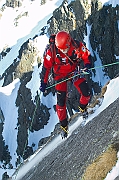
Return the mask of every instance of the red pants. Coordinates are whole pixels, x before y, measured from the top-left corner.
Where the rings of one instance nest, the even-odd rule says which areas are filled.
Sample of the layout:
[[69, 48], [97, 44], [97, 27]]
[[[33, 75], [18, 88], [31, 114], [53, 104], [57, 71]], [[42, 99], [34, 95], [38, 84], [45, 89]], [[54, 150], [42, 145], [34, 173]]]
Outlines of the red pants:
[[[67, 117], [66, 104], [66, 100], [67, 86], [67, 82], [65, 82], [67, 81], [63, 82], [59, 84], [57, 84], [55, 88], [57, 91], [57, 102], [56, 109], [59, 120], [60, 121], [62, 121], [66, 119]], [[80, 108], [86, 107], [90, 99], [90, 93], [88, 85], [85, 79], [86, 78], [79, 78], [78, 80], [74, 82], [74, 85], [80, 94], [79, 105], [80, 106], [82, 107]]]

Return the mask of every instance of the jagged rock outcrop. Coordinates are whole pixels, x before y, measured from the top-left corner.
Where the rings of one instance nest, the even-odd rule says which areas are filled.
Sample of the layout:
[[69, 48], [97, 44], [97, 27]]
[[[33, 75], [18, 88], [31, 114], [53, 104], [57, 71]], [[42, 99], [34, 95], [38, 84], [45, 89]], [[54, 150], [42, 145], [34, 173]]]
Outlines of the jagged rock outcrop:
[[[98, 53], [103, 65], [114, 63], [118, 61], [119, 51], [119, 37], [118, 28], [119, 12], [119, 8], [118, 4], [115, 8], [111, 5], [105, 6], [102, 9], [101, 2], [99, 1], [95, 1], [91, 0], [90, 5], [88, 1], [83, 2], [78, 0], [71, 2], [69, 6], [65, 0], [62, 4], [62, 5], [53, 12], [53, 16], [48, 22], [48, 23], [50, 27], [48, 31], [51, 35], [51, 33], [56, 33], [60, 30], [65, 30], [70, 32], [73, 38], [77, 38], [81, 40], [83, 40], [83, 36], [84, 30], [86, 34], [87, 32], [86, 27], [86, 23], [91, 26], [90, 39], [90, 41], [94, 55], [94, 56], [92, 64], [92, 67], [94, 63], [97, 57], [96, 58], [96, 53]], [[119, 66], [117, 63], [116, 65], [109, 67], [104, 68], [106, 74], [107, 74], [112, 80], [118, 72]]]
[[[37, 51], [38, 51], [34, 46], [34, 41], [29, 39], [28, 41], [24, 42], [24, 43], [21, 47], [19, 51], [19, 55], [18, 56], [5, 72], [3, 73], [1, 78], [5, 77], [4, 78], [4, 81], [3, 86], [5, 86], [9, 84], [14, 80], [18, 78], [21, 79], [24, 75], [26, 72], [29, 80], [30, 77], [32, 77], [33, 68], [33, 64], [37, 59], [37, 62], [40, 66], [41, 61]], [[29, 73], [30, 71], [31, 73], [31, 74]]]
[[8, 147], [5, 143], [5, 141], [4, 141], [2, 133], [3, 133], [3, 129], [5, 118], [2, 110], [0, 107], [0, 161], [4, 163], [0, 165], [0, 168], [4, 168], [2, 169], [6, 168], [6, 164], [7, 165], [11, 168], [13, 168], [12, 164], [10, 162], [11, 158]]
[[[105, 67], [101, 67], [104, 69], [105, 75], [108, 75], [111, 79], [115, 77], [119, 72], [119, 64], [118, 60], [119, 54], [119, 37], [118, 28], [119, 12], [119, 8], [118, 4], [115, 8], [110, 5], [109, 5], [102, 7], [101, 1], [97, 0], [85, 1], [81, 1], [75, 0], [77, 1], [73, 1], [68, 5], [67, 1], [63, 1], [62, 5], [53, 12], [53, 16], [49, 19], [48, 23], [49, 27], [48, 32], [49, 34], [56, 33], [60, 30], [65, 30], [69, 32], [72, 36], [72, 37], [80, 40], [83, 41], [84, 35], [84, 33], [87, 34], [87, 30], [86, 25], [87, 24], [91, 27], [90, 36], [91, 37], [89, 37], [92, 48], [93, 57], [92, 58], [92, 66], [93, 68], [94, 64], [98, 57], [97, 54], [98, 54], [103, 66]], [[96, 72], [94, 68], [91, 76], [88, 76], [85, 78], [88, 80], [91, 91], [95, 93], [99, 93], [101, 89], [100, 84], [99, 82], [93, 82], [92, 78], [90, 77], [94, 74], [94, 77]], [[72, 106], [72, 102], [76, 102], [74, 98], [78, 99], [78, 93], [77, 95], [75, 88], [72, 92], [72, 98], [68, 101], [71, 105], [71, 109], [68, 105], [68, 110], [71, 112], [72, 107], [77, 108], [77, 104]], [[118, 63], [114, 65], [110, 65], [113, 63]]]
[[[18, 57], [20, 61], [18, 63], [14, 73], [14, 78], [20, 78], [21, 83], [20, 87], [18, 91], [18, 95], [16, 101], [16, 105], [18, 108], [18, 136], [17, 134], [18, 139], [18, 143], [17, 154], [22, 156], [24, 150], [24, 146], [25, 148], [24, 157], [22, 158], [26, 159], [30, 154], [34, 154], [33, 153], [32, 147], [27, 146], [28, 130], [28, 129], [33, 132], [33, 131], [37, 131], [43, 128], [48, 122], [50, 116], [49, 109], [41, 103], [39, 97], [38, 92], [35, 98], [35, 101], [32, 100], [31, 91], [26, 86], [26, 84], [30, 81], [32, 77], [33, 68], [33, 64], [37, 59], [37, 63], [40, 64], [40, 59], [38, 55], [37, 50], [34, 46], [32, 40], [28, 40], [28, 42], [24, 43], [21, 48], [19, 52], [19, 56]], [[37, 110], [36, 108], [37, 105]], [[34, 113], [35, 110], [35, 115]], [[18, 161], [19, 163], [19, 158]]]
[[85, 16], [85, 11], [83, 7], [81, 2], [77, 0], [72, 2], [70, 3], [72, 4], [68, 5], [67, 1], [63, 1], [62, 5], [53, 12], [53, 16], [48, 20], [47, 24], [49, 24], [49, 28], [48, 30], [49, 34], [56, 33], [60, 30], [65, 30], [71, 33], [74, 38], [77, 38], [83, 40], [83, 34], [85, 27], [85, 20], [84, 22]]
[[16, 7], [20, 7], [22, 5], [22, 1], [20, 0], [6, 0], [6, 6], [9, 7], [15, 8]]
[[[48, 123], [49, 117], [50, 116], [49, 109], [41, 103], [39, 97], [38, 93], [36, 94], [35, 101], [33, 102], [30, 89], [26, 88], [26, 84], [31, 80], [33, 71], [33, 64], [36, 60], [38, 64], [39, 67], [41, 63], [41, 59], [38, 55], [38, 51], [34, 44], [35, 39], [31, 40], [30, 39], [24, 43], [20, 48], [18, 57], [14, 61], [14, 63], [10, 65], [8, 69], [3, 73], [1, 79], [4, 78], [4, 81], [3, 86], [6, 86], [11, 83], [17, 78], [19, 78], [21, 83], [20, 87], [19, 88], [18, 95], [16, 101], [16, 105], [18, 108], [18, 121], [17, 125], [18, 131], [17, 139], [18, 145], [17, 150], [17, 154], [22, 156], [25, 147], [24, 157], [22, 158], [26, 159], [29, 155], [33, 154], [33, 152], [32, 147], [27, 146], [28, 130], [29, 128], [31, 132], [36, 131], [37, 131], [41, 129]], [[2, 143], [4, 146], [2, 135], [1, 133], [1, 137], [0, 144]], [[1, 120], [3, 120], [4, 114], [3, 115], [1, 111]], [[37, 109], [34, 116], [33, 116], [36, 106], [37, 103]], [[19, 159], [17, 159], [16, 165], [19, 164]], [[3, 123], [2, 122], [1, 127], [2, 128], [3, 127]]]
[[0, 107], [0, 123], [3, 123], [4, 121], [4, 116], [2, 111]]
[[[109, 6], [105, 6], [101, 9], [97, 11], [93, 11], [88, 21], [91, 26], [90, 40], [91, 44], [94, 54], [95, 57], [96, 55], [96, 53], [98, 53], [103, 65], [105, 65], [118, 62], [119, 60], [119, 32], [118, 28], [119, 12], [119, 8], [118, 4], [115, 8], [110, 5]], [[108, 67], [105, 68], [105, 72], [111, 79], [115, 77], [115, 76], [119, 71], [118, 72], [119, 66], [119, 64], [118, 64]]]

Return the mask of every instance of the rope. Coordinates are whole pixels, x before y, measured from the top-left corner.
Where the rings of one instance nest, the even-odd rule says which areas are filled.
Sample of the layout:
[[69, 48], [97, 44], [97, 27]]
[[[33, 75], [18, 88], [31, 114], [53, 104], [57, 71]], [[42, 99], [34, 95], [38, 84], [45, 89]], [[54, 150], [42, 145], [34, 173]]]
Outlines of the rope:
[[115, 62], [113, 63], [108, 64], [100, 66], [99, 66], [92, 68], [88, 69], [90, 70], [93, 70], [94, 69], [106, 67], [114, 65], [119, 64], [119, 62]]
[[[33, 114], [32, 120], [30, 126], [28, 130], [28, 136], [29, 138], [30, 131], [32, 127], [35, 116], [39, 101], [41, 92], [40, 90], [40, 95], [39, 93], [38, 98], [36, 102], [36, 106]], [[58, 84], [59, 84], [66, 81], [70, 80], [75, 77], [80, 75], [81, 74], [90, 74], [88, 73], [77, 73], [77, 74], [71, 77], [65, 79], [52, 85], [47, 87], [46, 89], [49, 89], [57, 85]], [[116, 63], [112, 63], [104, 65], [91, 68], [88, 70], [92, 70], [96, 69], [110, 66], [114, 65], [119, 64], [119, 62], [114, 62]], [[22, 161], [18, 167], [17, 167], [16, 171], [17, 173], [15, 173], [14, 172], [13, 177], [14, 175], [15, 174], [15, 180], [16, 178], [19, 170], [23, 163]], [[52, 135], [47, 141], [45, 145], [44, 145], [40, 151], [44, 148], [53, 137], [55, 135]], [[26, 141], [23, 152], [22, 158], [23, 160], [23, 156], [24, 156], [27, 145], [27, 139]], [[60, 125], [61, 129], [62, 129], [67, 133], [69, 132], [64, 128], [61, 126]]]
[[[90, 74], [86, 72], [84, 73], [79, 73], [81, 72], [77, 73], [78, 74], [71, 76], [73, 77], [65, 78], [65, 79], [58, 82], [54, 84], [47, 87], [46, 86], [46, 90], [51, 88], [55, 86], [56, 86], [56, 85], [69, 80], [73, 79], [75, 77], [80, 75], [81, 74], [85, 75], [86, 74]], [[96, 69], [110, 66], [114, 65], [119, 64], [119, 62], [115, 62], [113, 63], [112, 63], [100, 66], [97, 66], [93, 68], [88, 69], [89, 71], [92, 70]]]

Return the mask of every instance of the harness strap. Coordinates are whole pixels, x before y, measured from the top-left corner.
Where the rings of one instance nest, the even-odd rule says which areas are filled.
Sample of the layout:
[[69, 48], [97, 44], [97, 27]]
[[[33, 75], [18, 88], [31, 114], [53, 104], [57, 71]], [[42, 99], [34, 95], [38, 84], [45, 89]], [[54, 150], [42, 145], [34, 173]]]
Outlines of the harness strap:
[[53, 59], [53, 65], [55, 63], [56, 53], [56, 48], [54, 43], [52, 43], [51, 45], [50, 43], [52, 57]]
[[62, 81], [63, 82], [64, 81], [68, 81], [73, 78], [74, 74], [74, 72], [71, 73], [66, 76], [66, 77], [58, 79], [60, 80], [55, 80], [56, 83], [60, 83]]
[[62, 52], [69, 60], [73, 65], [74, 63], [69, 56], [65, 54]]

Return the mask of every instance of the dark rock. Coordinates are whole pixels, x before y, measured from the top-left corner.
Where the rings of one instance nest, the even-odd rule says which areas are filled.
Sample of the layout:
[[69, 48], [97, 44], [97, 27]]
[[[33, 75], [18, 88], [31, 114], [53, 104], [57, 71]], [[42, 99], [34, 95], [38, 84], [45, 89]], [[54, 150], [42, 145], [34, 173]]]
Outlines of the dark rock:
[[119, 151], [119, 146], [116, 145], [117, 144], [119, 144], [119, 132], [118, 128], [119, 108], [119, 98], [107, 108], [98, 115], [84, 126], [80, 125], [72, 134], [67, 140], [60, 145], [48, 155], [33, 169], [28, 172], [22, 179], [37, 180], [40, 176], [40, 180], [46, 180], [50, 179], [57, 180], [55, 179], [69, 180], [73, 179], [72, 180], [76, 179], [81, 180], [86, 167], [96, 158], [108, 148], [111, 144], [115, 144], [116, 149]]
[[119, 180], [119, 176], [114, 179], [115, 180]]
[[15, 8], [16, 7], [20, 7], [22, 5], [21, 1], [17, 0], [6, 0], [6, 6], [9, 7]]

